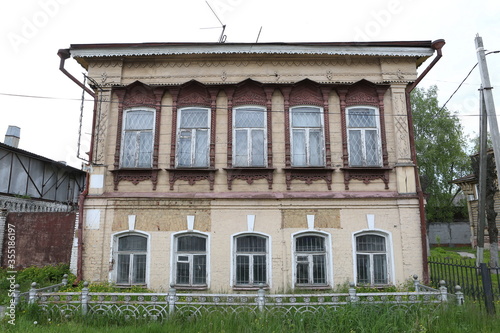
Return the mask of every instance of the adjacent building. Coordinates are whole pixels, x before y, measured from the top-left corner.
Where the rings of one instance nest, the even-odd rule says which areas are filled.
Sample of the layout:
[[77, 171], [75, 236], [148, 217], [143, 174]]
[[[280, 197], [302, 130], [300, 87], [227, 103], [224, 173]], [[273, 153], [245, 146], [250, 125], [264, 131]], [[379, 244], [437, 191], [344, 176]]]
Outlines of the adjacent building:
[[84, 194], [82, 223], [79, 232], [79, 278], [92, 281], [109, 281], [121, 286], [142, 285], [158, 290], [167, 290], [171, 285], [181, 289], [228, 291], [254, 289], [263, 286], [273, 291], [296, 289], [329, 289], [349, 282], [373, 286], [398, 285], [415, 274], [426, 275], [425, 220], [415, 161], [409, 94], [418, 81], [417, 67], [438, 52], [425, 74], [439, 58], [444, 41], [433, 41], [343, 43], [182, 43], [78, 44], [59, 51], [62, 71], [66, 58], [73, 57], [87, 72], [91, 89], [80, 84], [95, 98], [89, 186]]

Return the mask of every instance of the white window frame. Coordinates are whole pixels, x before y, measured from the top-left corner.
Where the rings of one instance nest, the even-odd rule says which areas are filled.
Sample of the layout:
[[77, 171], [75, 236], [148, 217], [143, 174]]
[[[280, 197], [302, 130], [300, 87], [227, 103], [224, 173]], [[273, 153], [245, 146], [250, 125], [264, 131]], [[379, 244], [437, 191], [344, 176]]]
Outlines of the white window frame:
[[[210, 165], [210, 159], [209, 155], [210, 153], [211, 131], [211, 109], [204, 107], [186, 107], [178, 109], [177, 126], [177, 132], [176, 155], [176, 168], [208, 168]], [[203, 110], [207, 112], [207, 122], [206, 127], [194, 128], [181, 128], [181, 124], [184, 111], [188, 111], [190, 110]], [[197, 134], [196, 134], [198, 130], [202, 130], [207, 132], [207, 144], [205, 148], [206, 150], [206, 165], [199, 166], [195, 165], [196, 150], [197, 142]], [[191, 138], [190, 161], [189, 165], [180, 165], [180, 156], [181, 133], [185, 131], [191, 133]]]
[[[146, 232], [136, 230], [132, 231], [127, 230], [127, 231], [118, 232], [111, 235], [110, 254], [110, 265], [111, 269], [108, 276], [108, 281], [111, 283], [115, 283], [118, 285], [123, 286], [142, 285], [149, 286], [150, 273], [151, 247], [151, 235]], [[147, 241], [146, 258], [145, 283], [135, 284], [127, 284], [117, 283], [118, 271], [118, 253], [119, 255], [118, 247], [119, 239], [126, 236], [138, 236], [145, 237]], [[129, 271], [132, 272], [132, 269]]]
[[[178, 287], [188, 289], [208, 289], [210, 285], [210, 234], [198, 231], [183, 231], [172, 234], [171, 243], [171, 259], [170, 280]], [[205, 284], [192, 284], [193, 279], [192, 256], [196, 254], [192, 252], [190, 256], [189, 254], [184, 252], [180, 253], [177, 252], [177, 242], [178, 238], [184, 236], [193, 236], [198, 237], [205, 238], [206, 242], [206, 249], [205, 253], [206, 259], [206, 279]], [[190, 266], [190, 285], [182, 284], [178, 284], [177, 279], [177, 264], [179, 256], [184, 256], [187, 255], [191, 258], [189, 259]]]
[[[325, 144], [324, 121], [324, 108], [312, 105], [302, 105], [290, 107], [290, 131], [291, 163], [292, 167], [324, 167], [326, 162], [325, 157]], [[294, 110], [301, 108], [315, 108], [319, 110], [320, 122], [320, 127], [299, 127], [301, 126], [294, 127], [293, 124]], [[294, 130], [303, 130], [305, 133], [304, 138], [305, 136], [306, 161], [305, 165], [298, 165], [295, 160], [294, 153]], [[321, 152], [320, 150], [321, 158], [321, 164], [311, 164], [311, 146], [309, 138], [311, 130], [319, 130], [321, 136], [320, 141], [321, 139]]]
[[[333, 272], [332, 249], [331, 234], [327, 232], [314, 230], [307, 230], [294, 233], [291, 235], [292, 271], [292, 289], [299, 288], [329, 288], [333, 287]], [[312, 283], [304, 284], [297, 284], [297, 257], [301, 255], [296, 250], [296, 239], [303, 236], [312, 236], [321, 237], [324, 239], [325, 251], [325, 263], [326, 267], [325, 270], [326, 278], [325, 276], [326, 284], [316, 284]], [[314, 269], [311, 266], [310, 269]]]
[[[359, 231], [352, 234], [353, 265], [354, 279], [355, 284], [358, 285], [357, 258], [358, 253], [356, 245], [356, 241], [357, 237], [369, 235], [381, 236], [385, 239], [385, 243], [386, 249], [385, 253], [386, 255], [387, 279], [387, 284], [373, 284], [373, 265], [370, 266], [370, 276], [371, 281], [370, 286], [381, 286], [394, 285], [394, 281], [396, 281], [395, 272], [395, 266], [393, 252], [393, 247], [392, 234], [388, 231], [377, 229], [368, 229]], [[366, 252], [362, 251], [358, 254], [366, 254], [370, 255], [371, 264], [373, 261], [373, 256], [374, 252]]]
[[[120, 166], [120, 168], [152, 168], [153, 163], [154, 145], [155, 138], [156, 120], [156, 109], [148, 107], [133, 107], [127, 109], [123, 111], [122, 129], [121, 138]], [[128, 114], [134, 112], [138, 111], [144, 111], [153, 113], [153, 124], [151, 130], [150, 130], [152, 134], [151, 145], [150, 161], [149, 166], [138, 166], [139, 158], [138, 154], [140, 150], [137, 145], [141, 143], [139, 139], [136, 140], [135, 162], [135, 166], [125, 166], [124, 163], [125, 145], [125, 141], [126, 133], [131, 132], [136, 132], [136, 135], [138, 135], [142, 132], [150, 131], [148, 130], [127, 130], [126, 127]]]
[[[346, 108], [346, 123], [345, 125], [346, 127], [348, 146], [349, 166], [354, 167], [382, 167], [382, 144], [381, 139], [380, 118], [380, 114], [379, 109], [372, 106], [358, 105]], [[375, 111], [375, 123], [376, 127], [349, 127], [349, 122], [350, 112], [357, 109], [369, 109]], [[366, 139], [366, 131], [376, 130], [377, 144], [377, 164], [367, 164]], [[351, 135], [350, 131], [361, 131], [362, 153], [361, 151], [362, 159], [362, 163], [354, 165], [351, 159], [352, 153]]]
[[[247, 284], [237, 284], [236, 280], [237, 268], [236, 270], [238, 253], [236, 252], [237, 248], [236, 243], [238, 238], [246, 236], [254, 236], [261, 237], [266, 239], [266, 282], [263, 286], [271, 288], [272, 283], [271, 250], [271, 236], [263, 233], [257, 232], [240, 232], [242, 233], [235, 234], [231, 236], [231, 263], [230, 275], [231, 273], [230, 282], [231, 288], [252, 289], [260, 288], [260, 284], [253, 283]], [[249, 277], [251, 281], [253, 278], [253, 267], [252, 260], [249, 264], [249, 270], [250, 268]]]
[[[267, 110], [265, 107], [257, 105], [247, 105], [243, 106], [240, 106], [233, 108], [232, 130], [233, 140], [233, 167], [267, 167], [267, 125]], [[236, 115], [238, 111], [262, 111], [264, 120], [264, 125], [262, 128], [258, 127], [245, 127], [247, 128], [240, 127], [236, 128]], [[252, 133], [254, 131], [263, 131], [264, 138], [263, 147], [263, 165], [254, 165], [252, 159], [252, 154], [251, 154], [253, 146]], [[242, 131], [246, 129], [247, 135], [247, 163], [244, 165], [240, 165], [236, 163], [237, 159], [236, 157], [237, 149], [237, 138], [236, 131]]]

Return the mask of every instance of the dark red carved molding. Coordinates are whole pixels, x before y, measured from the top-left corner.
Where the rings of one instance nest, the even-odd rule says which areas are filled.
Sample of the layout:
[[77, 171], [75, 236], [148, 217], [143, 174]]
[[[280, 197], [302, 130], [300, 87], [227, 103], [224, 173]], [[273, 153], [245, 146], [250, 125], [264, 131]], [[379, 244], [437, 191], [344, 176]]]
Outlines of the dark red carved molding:
[[266, 179], [268, 183], [268, 189], [272, 189], [274, 168], [223, 168], [227, 173], [228, 190], [232, 190], [232, 183], [234, 179], [245, 180], [250, 186], [255, 180], [262, 179]]
[[119, 183], [123, 180], [132, 182], [135, 185], [142, 181], [150, 180], [153, 186], [152, 189], [156, 190], [158, 179], [158, 175], [159, 169], [116, 169], [111, 171], [113, 175], [114, 186], [114, 190], [118, 192], [118, 187]]
[[175, 168], [173, 169], [166, 169], [169, 173], [169, 178], [170, 190], [174, 190], [174, 185], [177, 180], [181, 180], [188, 181], [189, 185], [194, 185], [198, 181], [204, 180], [208, 180], [209, 184], [209, 188], [211, 191], [214, 189], [215, 177], [215, 173], [218, 169], [195, 169], [197, 168], [181, 169]]
[[320, 90], [318, 85], [312, 81], [308, 80], [304, 80], [293, 86], [290, 96], [290, 106], [305, 105], [313, 105], [323, 107], [324, 105], [324, 101]]
[[[352, 85], [336, 87], [336, 90], [340, 100], [342, 135], [342, 153], [345, 188], [347, 191], [349, 188], [349, 181], [353, 179], [362, 181], [366, 184], [375, 179], [382, 179], [386, 185], [386, 189], [388, 189], [389, 177], [388, 156], [386, 135], [385, 126], [384, 97], [389, 85], [377, 85], [365, 80], [362, 80]], [[382, 149], [382, 158], [383, 166], [380, 168], [349, 168], [348, 146], [346, 116], [346, 108], [351, 106], [366, 105], [378, 108], [379, 112], [380, 126], [380, 137]]]
[[234, 93], [233, 100], [233, 107], [244, 105], [258, 105], [262, 106], [266, 105], [267, 97], [262, 85], [254, 81], [249, 79], [244, 81], [236, 86]]
[[345, 190], [349, 190], [349, 184], [350, 180], [357, 180], [361, 181], [366, 184], [368, 184], [372, 181], [378, 179], [382, 179], [385, 185], [385, 189], [389, 189], [389, 175], [392, 168], [386, 167], [381, 168], [341, 168], [344, 174], [344, 178]]
[[177, 103], [177, 108], [193, 106], [210, 107], [211, 105], [211, 98], [210, 94], [205, 85], [193, 80], [189, 82], [182, 86], [179, 92]]
[[320, 180], [325, 180], [328, 190], [331, 190], [332, 180], [332, 174], [335, 169], [329, 168], [284, 168], [286, 180], [287, 190], [291, 190], [291, 186], [292, 180], [299, 180], [303, 181], [308, 185], [312, 184], [314, 180], [315, 181]]
[[[161, 108], [161, 100], [166, 89], [162, 87], [151, 87], [137, 81], [124, 88], [116, 88], [114, 92], [118, 99], [118, 113], [117, 136], [115, 149], [114, 168], [114, 187], [116, 191], [121, 180], [131, 181], [135, 184], [143, 180], [151, 180], [153, 183], [153, 190], [156, 190], [159, 147]], [[155, 109], [155, 123], [153, 149], [152, 164], [152, 169], [145, 170], [139, 169], [120, 169], [120, 164], [121, 144], [123, 125], [123, 116], [124, 110], [134, 107], [142, 107], [150, 107]]]

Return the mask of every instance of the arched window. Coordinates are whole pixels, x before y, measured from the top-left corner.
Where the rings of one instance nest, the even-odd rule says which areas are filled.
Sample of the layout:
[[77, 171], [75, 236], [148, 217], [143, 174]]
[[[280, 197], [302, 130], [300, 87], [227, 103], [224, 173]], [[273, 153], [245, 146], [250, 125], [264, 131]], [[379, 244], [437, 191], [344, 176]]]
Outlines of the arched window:
[[117, 240], [116, 259], [117, 266], [116, 267], [116, 284], [123, 285], [142, 285], [146, 284], [147, 248], [147, 237], [135, 234], [128, 234], [123, 236], [118, 236]]
[[297, 106], [291, 108], [290, 125], [291, 133], [291, 152], [292, 158], [291, 162], [293, 167], [321, 167], [325, 166], [324, 147], [323, 112], [322, 108], [314, 106]]
[[369, 233], [363, 233], [356, 236], [355, 237], [356, 260], [355, 264], [356, 270], [356, 278], [357, 284], [374, 285], [386, 285], [390, 283], [389, 254], [387, 240], [385, 236], [379, 234]]
[[269, 253], [268, 246], [268, 237], [252, 234], [247, 234], [234, 237], [234, 246], [235, 250], [234, 261], [234, 285], [237, 287], [259, 286], [260, 284], [269, 285], [268, 276], [268, 257]]
[[175, 252], [174, 263], [174, 276], [176, 286], [193, 287], [207, 287], [207, 237], [204, 235], [189, 233], [176, 235], [174, 239]]
[[136, 107], [124, 111], [124, 118], [122, 138], [122, 153], [120, 161], [121, 163], [121, 168], [152, 168], [152, 161], [155, 123], [155, 109]]
[[294, 282], [295, 286], [327, 286], [329, 282], [328, 273], [328, 257], [327, 252], [326, 237], [322, 235], [307, 233], [309, 234], [300, 234], [294, 237], [294, 242], [293, 246], [294, 252], [294, 272], [295, 270]]
[[379, 114], [377, 108], [366, 106], [356, 106], [347, 109], [346, 125], [348, 138], [349, 160], [349, 166], [354, 167], [382, 167], [382, 162]]

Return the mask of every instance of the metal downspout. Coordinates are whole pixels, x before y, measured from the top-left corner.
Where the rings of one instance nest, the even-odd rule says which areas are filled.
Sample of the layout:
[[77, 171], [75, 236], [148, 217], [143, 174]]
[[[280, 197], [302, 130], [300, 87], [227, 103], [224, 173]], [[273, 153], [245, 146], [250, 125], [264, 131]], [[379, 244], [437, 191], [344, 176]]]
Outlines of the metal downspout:
[[408, 114], [408, 122], [410, 137], [411, 156], [415, 166], [415, 177], [417, 193], [419, 202], [420, 222], [423, 269], [423, 282], [428, 284], [429, 280], [427, 240], [427, 232], [424, 194], [421, 187], [418, 169], [417, 157], [415, 145], [413, 120], [410, 97], [411, 92], [439, 60], [442, 56], [442, 52], [441, 50], [445, 43], [444, 39], [438, 39], [440, 40], [433, 41], [431, 47], [437, 51], [437, 55], [429, 65], [417, 78], [413, 83], [408, 85], [405, 90], [405, 95]]
[[[83, 237], [83, 220], [84, 202], [89, 190], [90, 173], [87, 170], [86, 177], [85, 187], [79, 197], [79, 214], [77, 236], [78, 234], [78, 243], [77, 266], [77, 277], [76, 282], [83, 280], [83, 244], [84, 246]], [[93, 157], [94, 136], [94, 132], [96, 120], [97, 102], [97, 95], [72, 75], [64, 68], [65, 60], [70, 57], [70, 53], [69, 49], [60, 49], [57, 54], [60, 58], [60, 64], [59, 69], [74, 82], [88, 93], [94, 100], [92, 128], [89, 156], [89, 164], [92, 165]]]

